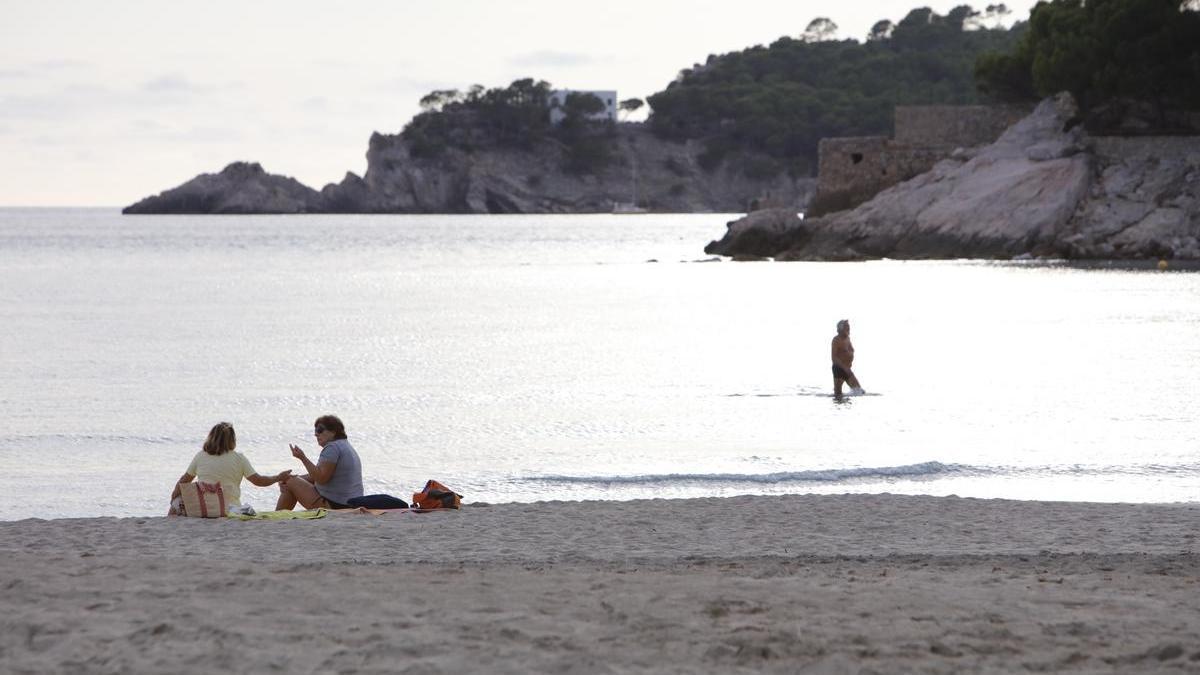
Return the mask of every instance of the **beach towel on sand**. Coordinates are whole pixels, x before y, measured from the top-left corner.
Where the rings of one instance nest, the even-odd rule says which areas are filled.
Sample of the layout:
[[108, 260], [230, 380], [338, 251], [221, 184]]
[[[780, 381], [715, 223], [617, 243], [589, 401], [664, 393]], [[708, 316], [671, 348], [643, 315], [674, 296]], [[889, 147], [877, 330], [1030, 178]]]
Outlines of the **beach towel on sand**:
[[230, 513], [228, 517], [233, 519], [242, 520], [281, 520], [304, 519], [316, 519], [325, 517], [327, 514], [327, 510], [323, 508], [313, 510], [299, 511], [288, 510], [284, 511], [276, 511], [258, 512], [254, 515]]

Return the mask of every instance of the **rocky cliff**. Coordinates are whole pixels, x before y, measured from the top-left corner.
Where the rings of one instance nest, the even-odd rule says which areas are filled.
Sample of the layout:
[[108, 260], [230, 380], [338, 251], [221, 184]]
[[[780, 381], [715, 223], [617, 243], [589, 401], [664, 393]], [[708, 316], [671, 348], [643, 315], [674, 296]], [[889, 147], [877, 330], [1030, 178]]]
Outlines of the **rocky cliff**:
[[1200, 259], [1200, 139], [1176, 139], [1172, 142], [1137, 139], [1090, 138], [1075, 124], [1079, 112], [1067, 94], [1045, 101], [991, 145], [959, 151], [924, 174], [890, 188], [855, 209], [802, 221], [792, 210], [767, 210], [730, 223], [725, 237], [708, 245], [705, 252], [729, 255], [773, 256], [785, 260], [841, 260], [875, 258], [1009, 258], [1023, 256], [1079, 258], [1163, 258]]
[[175, 188], [142, 200], [124, 209], [123, 213], [134, 214], [170, 213], [193, 214], [305, 213], [321, 210], [322, 200], [321, 194], [291, 178], [269, 174], [257, 163], [235, 162], [216, 174], [203, 174]]
[[612, 212], [615, 203], [633, 203], [657, 212], [740, 212], [766, 203], [801, 210], [815, 189], [815, 179], [789, 177], [785, 172], [771, 175], [760, 168], [770, 163], [765, 157], [744, 154], [726, 160], [710, 170], [700, 167], [701, 144], [663, 141], [638, 124], [620, 124], [610, 142], [610, 160], [595, 172], [577, 174], [564, 171], [567, 148], [553, 139], [542, 140], [529, 150], [495, 149], [467, 152], [450, 147], [434, 158], [414, 157], [407, 142], [399, 135], [374, 134], [370, 139], [365, 176], [348, 173], [340, 183], [327, 185], [319, 193], [291, 179], [265, 173], [257, 164], [234, 163], [218, 174], [206, 174], [124, 209], [126, 213], [543, 213]]

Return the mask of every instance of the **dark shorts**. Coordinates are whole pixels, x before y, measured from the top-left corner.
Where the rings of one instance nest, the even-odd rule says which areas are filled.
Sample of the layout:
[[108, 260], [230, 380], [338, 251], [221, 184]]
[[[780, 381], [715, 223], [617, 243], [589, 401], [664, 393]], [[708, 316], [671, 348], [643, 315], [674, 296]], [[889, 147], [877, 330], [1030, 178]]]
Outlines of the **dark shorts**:
[[352, 509], [357, 507], [348, 505], [335, 502], [321, 495], [321, 498], [328, 504], [328, 508], [338, 510]]
[[847, 371], [837, 364], [832, 364], [832, 371], [834, 378], [844, 380], [850, 380], [850, 375]]

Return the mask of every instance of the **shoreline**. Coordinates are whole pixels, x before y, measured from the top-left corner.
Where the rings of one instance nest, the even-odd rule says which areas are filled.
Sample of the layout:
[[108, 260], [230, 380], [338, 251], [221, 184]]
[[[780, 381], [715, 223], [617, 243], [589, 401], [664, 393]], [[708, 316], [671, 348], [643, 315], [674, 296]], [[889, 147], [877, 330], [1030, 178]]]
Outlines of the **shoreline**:
[[[510, 509], [577, 507], [586, 509], [629, 504], [646, 505], [653, 509], [657, 504], [669, 510], [672, 503], [682, 506], [709, 505], [742, 500], [779, 500], [785, 502], [795, 500], [932, 500], [938, 502], [959, 502], [1001, 505], [1039, 505], [1073, 507], [1185, 508], [1194, 507], [1200, 514], [1200, 497], [1191, 501], [1098, 501], [1083, 499], [1026, 499], [1010, 497], [979, 497], [954, 494], [927, 494], [896, 492], [843, 492], [839, 493], [807, 492], [808, 493], [718, 495], [698, 497], [655, 497], [556, 499], [505, 502], [463, 501], [461, 512], [475, 512], [482, 509], [497, 509], [503, 511]], [[80, 523], [119, 523], [127, 521], [154, 521], [167, 519], [162, 513], [135, 515], [109, 515], [48, 517], [28, 516], [17, 519], [0, 519], [0, 534], [7, 527], [29, 524]], [[388, 516], [408, 517], [400, 511], [374, 514], [379, 517]], [[350, 509], [329, 512], [335, 516], [352, 515]], [[199, 519], [173, 519], [168, 522], [209, 522]], [[303, 511], [298, 505], [295, 511]], [[6, 550], [0, 543], [0, 551]]]
[[1200, 615], [1192, 601], [1200, 584], [1200, 504], [1123, 504], [994, 500], [883, 494], [478, 505], [446, 513], [336, 514], [318, 520], [250, 521], [149, 518], [33, 519], [0, 523], [0, 585], [5, 592], [0, 664], [6, 672], [163, 672], [184, 658], [205, 658], [231, 672], [415, 672], [432, 668], [484, 672], [1000, 672], [1030, 670], [1134, 672], [1200, 668]]

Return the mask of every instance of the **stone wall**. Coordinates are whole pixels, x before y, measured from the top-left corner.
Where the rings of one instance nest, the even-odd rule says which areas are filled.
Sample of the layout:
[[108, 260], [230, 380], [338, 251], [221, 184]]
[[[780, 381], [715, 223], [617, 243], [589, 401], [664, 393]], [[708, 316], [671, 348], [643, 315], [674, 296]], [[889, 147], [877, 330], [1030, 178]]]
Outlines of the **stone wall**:
[[1185, 159], [1193, 163], [1200, 163], [1200, 136], [1097, 136], [1091, 138], [1091, 148], [1097, 157], [1110, 163], [1140, 157], [1151, 157], [1160, 159], [1173, 158]]
[[880, 191], [930, 170], [936, 162], [948, 156], [958, 147], [972, 147], [993, 142], [1011, 125], [1030, 112], [1029, 106], [896, 106], [895, 111], [895, 140], [882, 137], [833, 138], [821, 139], [818, 148], [818, 170], [817, 191], [808, 211], [813, 215], [852, 208], [868, 200]]
[[868, 200], [882, 190], [926, 171], [947, 154], [942, 148], [917, 147], [895, 142], [885, 137], [822, 138], [818, 146], [819, 162], [817, 193], [808, 211], [815, 214], [846, 209]]
[[963, 106], [938, 105], [934, 106], [897, 106], [894, 111], [894, 138], [896, 142], [919, 146], [947, 147], [951, 150], [958, 147], [971, 147], [994, 142], [1007, 128], [1031, 112], [1032, 106], [985, 106], [979, 105]]
[[864, 192], [877, 192], [882, 184], [887, 183], [887, 176], [891, 142], [887, 137], [867, 137], [825, 138], [819, 142], [818, 194], [834, 195], [844, 193], [853, 198]]

